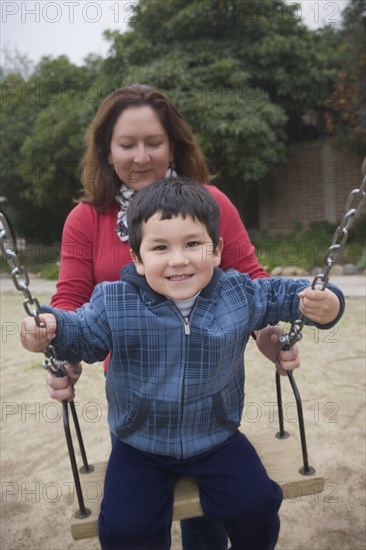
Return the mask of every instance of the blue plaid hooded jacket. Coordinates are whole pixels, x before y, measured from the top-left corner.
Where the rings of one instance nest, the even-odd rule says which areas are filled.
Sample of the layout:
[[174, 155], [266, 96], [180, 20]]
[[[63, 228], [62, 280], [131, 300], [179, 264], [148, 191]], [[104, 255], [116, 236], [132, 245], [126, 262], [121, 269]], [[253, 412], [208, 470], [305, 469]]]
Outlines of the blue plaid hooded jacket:
[[[279, 321], [291, 322], [299, 317], [297, 292], [309, 285], [309, 281], [271, 278], [252, 281], [248, 276], [232, 270], [225, 272], [216, 268], [210, 283], [201, 291], [188, 318], [184, 318], [173, 302], [152, 290], [132, 264], [122, 270], [122, 281], [103, 283], [97, 286], [89, 303], [74, 312], [62, 311], [46, 306], [41, 309], [55, 314], [57, 321], [57, 334], [53, 342], [59, 357], [73, 363], [83, 360], [89, 363], [103, 360], [111, 350], [106, 389], [109, 408], [108, 419], [111, 431], [124, 442], [142, 451], [185, 459], [209, 450], [225, 441], [240, 425], [244, 403], [244, 367], [243, 352], [251, 332]], [[341, 309], [339, 316], [333, 323], [319, 328], [329, 328], [337, 322], [344, 310], [344, 299], [340, 290], [332, 287], [340, 299]]]

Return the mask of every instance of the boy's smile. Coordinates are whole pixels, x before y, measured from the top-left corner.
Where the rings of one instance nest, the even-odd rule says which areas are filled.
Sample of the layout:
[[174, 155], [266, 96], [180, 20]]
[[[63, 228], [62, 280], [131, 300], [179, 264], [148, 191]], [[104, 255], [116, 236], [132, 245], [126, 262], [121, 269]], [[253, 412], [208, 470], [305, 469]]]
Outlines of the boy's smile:
[[213, 269], [219, 265], [221, 260], [222, 239], [214, 252], [213, 244], [205, 225], [189, 216], [185, 217], [179, 215], [170, 219], [162, 219], [159, 211], [142, 225], [142, 237], [140, 249], [141, 262], [132, 251], [133, 260], [140, 275], [144, 275], [153, 290], [173, 300], [183, 300], [191, 298], [202, 290], [211, 280]]

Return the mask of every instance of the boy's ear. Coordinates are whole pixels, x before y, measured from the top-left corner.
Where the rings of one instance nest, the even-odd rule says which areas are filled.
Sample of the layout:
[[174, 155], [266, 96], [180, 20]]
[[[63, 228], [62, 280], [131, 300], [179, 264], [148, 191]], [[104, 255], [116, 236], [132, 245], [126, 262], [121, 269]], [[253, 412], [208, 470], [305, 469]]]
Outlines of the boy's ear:
[[221, 236], [218, 243], [218, 244], [213, 254], [213, 262], [215, 267], [217, 267], [219, 266], [221, 262], [221, 258], [223, 247], [223, 240]]
[[137, 273], [144, 276], [145, 275], [145, 271], [143, 263], [141, 262], [135, 252], [131, 249], [130, 250], [130, 255], [132, 260], [135, 265]]

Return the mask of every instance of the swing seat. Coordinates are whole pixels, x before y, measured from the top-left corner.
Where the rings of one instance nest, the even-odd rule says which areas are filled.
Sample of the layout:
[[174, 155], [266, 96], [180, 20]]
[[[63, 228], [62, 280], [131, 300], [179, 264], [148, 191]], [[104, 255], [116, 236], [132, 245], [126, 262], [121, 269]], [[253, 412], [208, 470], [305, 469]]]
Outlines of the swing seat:
[[[248, 438], [256, 449], [265, 467], [270, 478], [274, 480], [281, 486], [285, 500], [296, 500], [303, 496], [323, 492], [325, 482], [314, 463], [311, 459], [312, 473], [303, 475], [300, 471], [302, 466], [302, 457], [299, 439], [293, 435], [283, 439], [277, 438], [275, 431], [264, 434], [256, 434]], [[73, 513], [71, 524], [71, 532], [74, 539], [83, 539], [98, 536], [98, 517], [103, 494], [104, 480], [107, 462], [103, 462], [94, 465], [94, 470], [89, 473], [80, 473], [80, 479], [86, 508], [92, 512], [85, 518], [78, 517], [78, 502], [74, 495]], [[192, 479], [183, 477], [175, 485], [174, 497], [173, 520], [178, 520], [201, 516], [203, 512], [200, 503], [198, 486]]]

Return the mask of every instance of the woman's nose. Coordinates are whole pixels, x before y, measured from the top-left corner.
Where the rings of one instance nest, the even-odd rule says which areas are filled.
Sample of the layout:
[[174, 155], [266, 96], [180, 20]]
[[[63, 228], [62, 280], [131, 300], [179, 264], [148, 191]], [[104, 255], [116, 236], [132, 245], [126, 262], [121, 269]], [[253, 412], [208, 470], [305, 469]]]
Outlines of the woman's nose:
[[147, 150], [144, 145], [140, 145], [137, 149], [134, 156], [134, 162], [137, 164], [144, 164], [148, 162], [149, 162], [150, 158]]

